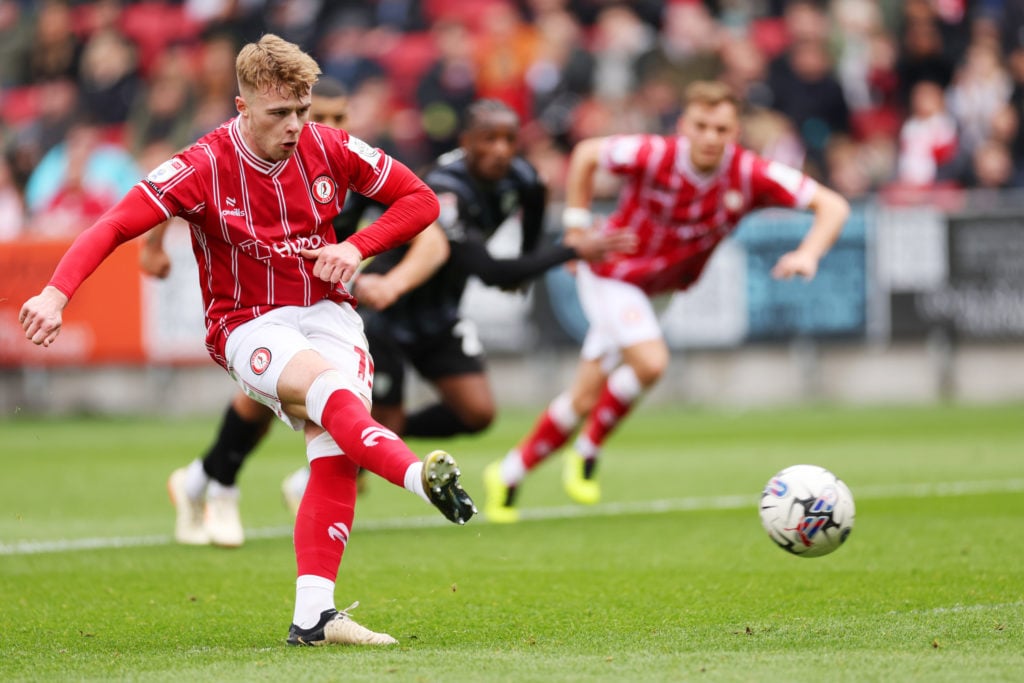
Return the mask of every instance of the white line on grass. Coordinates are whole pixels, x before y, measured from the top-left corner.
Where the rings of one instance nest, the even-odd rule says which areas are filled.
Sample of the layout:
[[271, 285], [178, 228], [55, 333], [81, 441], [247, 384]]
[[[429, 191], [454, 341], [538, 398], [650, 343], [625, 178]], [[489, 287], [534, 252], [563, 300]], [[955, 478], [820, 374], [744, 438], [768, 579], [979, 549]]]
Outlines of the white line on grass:
[[[683, 511], [731, 510], [757, 506], [758, 495], [726, 495], [609, 503], [590, 506], [568, 506], [522, 509], [522, 519], [535, 521], [578, 518], [614, 516], [630, 514], [656, 514]], [[1024, 491], [1024, 479], [880, 485], [859, 487], [853, 492], [857, 499], [914, 498], [945, 497], [997, 493], [1014, 493]], [[23, 555], [117, 548], [163, 546], [174, 543], [171, 535], [148, 535], [131, 537], [108, 537], [0, 543], [0, 555]], [[356, 523], [357, 530], [403, 530], [446, 526], [451, 524], [437, 515], [417, 517], [405, 517], [363, 520]], [[245, 530], [247, 537], [263, 539], [283, 538], [292, 535], [292, 526], [277, 526]]]

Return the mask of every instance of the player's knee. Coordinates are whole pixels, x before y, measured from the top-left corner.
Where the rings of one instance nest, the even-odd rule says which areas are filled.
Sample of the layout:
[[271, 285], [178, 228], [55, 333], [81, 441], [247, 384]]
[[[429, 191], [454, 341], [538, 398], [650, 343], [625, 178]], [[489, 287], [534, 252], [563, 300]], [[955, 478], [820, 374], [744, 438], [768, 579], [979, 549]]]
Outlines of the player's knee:
[[651, 351], [639, 357], [631, 359], [629, 364], [632, 368], [639, 382], [643, 388], [648, 388], [660, 380], [668, 368], [670, 357], [668, 350], [659, 348]]
[[495, 409], [493, 405], [485, 405], [481, 406], [476, 406], [467, 412], [464, 412], [460, 417], [465, 429], [465, 432], [470, 434], [482, 432], [488, 428], [493, 422], [495, 418]]

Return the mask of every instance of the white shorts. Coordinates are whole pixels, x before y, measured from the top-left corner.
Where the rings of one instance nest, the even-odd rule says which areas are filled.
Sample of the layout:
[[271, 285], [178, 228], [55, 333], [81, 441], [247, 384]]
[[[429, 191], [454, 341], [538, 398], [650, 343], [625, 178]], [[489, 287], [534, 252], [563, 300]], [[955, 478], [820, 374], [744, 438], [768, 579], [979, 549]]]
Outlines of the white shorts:
[[324, 299], [311, 306], [287, 306], [275, 309], [234, 329], [227, 339], [225, 348], [229, 373], [249, 397], [271, 408], [279, 418], [297, 431], [303, 428], [303, 421], [284, 414], [277, 390], [278, 381], [285, 366], [298, 352], [309, 349], [316, 351], [344, 376], [352, 392], [370, 402], [373, 379], [373, 365], [360, 317], [348, 303], [341, 304]]
[[603, 369], [610, 371], [621, 362], [621, 349], [640, 343], [659, 339], [663, 337], [654, 303], [639, 287], [619, 280], [597, 276], [582, 262], [577, 268], [577, 290], [581, 305], [589, 323], [589, 327], [582, 345], [581, 356], [584, 360], [601, 360]]

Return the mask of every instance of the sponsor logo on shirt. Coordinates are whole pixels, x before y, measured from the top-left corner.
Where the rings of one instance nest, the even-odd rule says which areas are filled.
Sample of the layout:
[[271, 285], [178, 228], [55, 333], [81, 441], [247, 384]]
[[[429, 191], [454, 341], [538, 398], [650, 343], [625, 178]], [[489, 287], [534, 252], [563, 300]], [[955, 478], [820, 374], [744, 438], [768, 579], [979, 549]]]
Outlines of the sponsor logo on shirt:
[[375, 167], [380, 156], [380, 151], [357, 137], [350, 136], [346, 144], [349, 150], [353, 152], [371, 166]]
[[301, 256], [301, 249], [318, 249], [330, 245], [321, 235], [310, 235], [268, 244], [252, 239], [244, 241], [237, 246], [249, 257], [257, 260], [264, 261], [271, 259], [274, 253], [284, 257]]
[[153, 183], [160, 184], [165, 183], [187, 168], [186, 163], [177, 158], [173, 158], [164, 162], [151, 171], [146, 178], [148, 180]]
[[261, 347], [254, 350], [250, 358], [250, 367], [253, 373], [257, 375], [263, 374], [269, 366], [271, 361], [271, 353], [269, 349], [265, 347]]

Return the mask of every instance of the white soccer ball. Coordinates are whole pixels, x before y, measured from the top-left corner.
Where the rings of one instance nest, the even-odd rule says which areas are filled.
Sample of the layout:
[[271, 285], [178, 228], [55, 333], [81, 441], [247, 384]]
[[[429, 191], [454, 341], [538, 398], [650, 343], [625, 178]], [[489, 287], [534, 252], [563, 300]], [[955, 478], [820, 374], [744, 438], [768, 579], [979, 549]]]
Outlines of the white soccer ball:
[[831, 553], [846, 541], [853, 527], [855, 512], [853, 496], [846, 484], [830, 471], [820, 466], [802, 464], [791, 466], [779, 472], [770, 479], [761, 495], [760, 516], [763, 527], [774, 542], [788, 552], [804, 557], [818, 557]]

